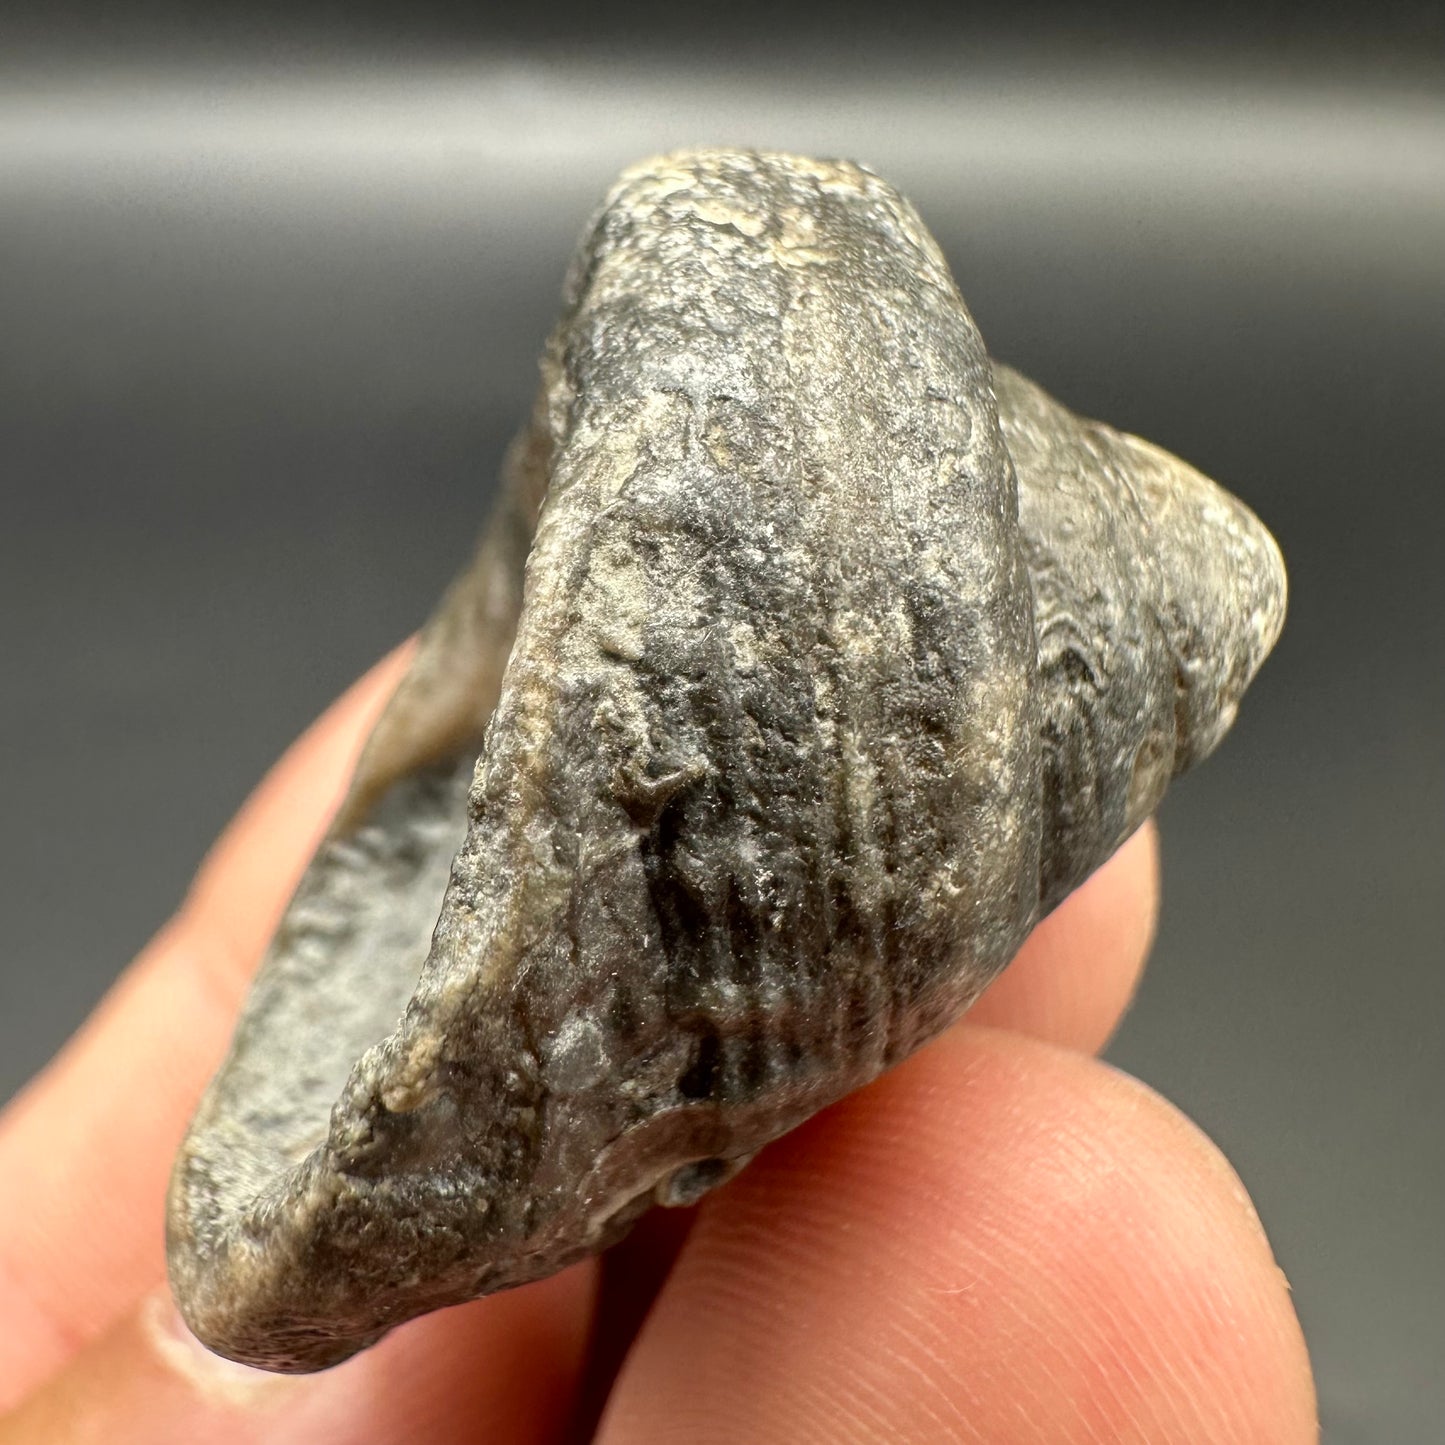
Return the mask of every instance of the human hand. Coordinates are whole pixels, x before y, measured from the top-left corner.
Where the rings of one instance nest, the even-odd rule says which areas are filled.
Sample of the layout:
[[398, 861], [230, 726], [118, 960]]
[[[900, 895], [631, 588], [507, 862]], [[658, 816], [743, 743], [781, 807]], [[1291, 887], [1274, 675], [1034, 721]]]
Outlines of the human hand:
[[357, 683], [282, 759], [211, 853], [181, 911], [123, 976], [78, 1035], [0, 1120], [0, 1408], [0, 1445], [170, 1445], [362, 1445], [464, 1441], [836, 1445], [955, 1442], [1121, 1445], [1302, 1445], [1317, 1438], [1308, 1360], [1287, 1291], [1244, 1190], [1216, 1148], [1160, 1097], [1094, 1059], [1126, 1008], [1147, 954], [1157, 903], [1157, 845], [1149, 825], [1044, 923], [965, 1021], [894, 1071], [779, 1141], [691, 1215], [655, 1210], [617, 1251], [543, 1282], [413, 1321], [350, 1362], [316, 1377], [272, 1376], [211, 1357], [180, 1325], [163, 1283], [162, 1215], [168, 1170], [191, 1110], [223, 1053], [243, 991], [377, 714], [405, 668], [405, 648]]

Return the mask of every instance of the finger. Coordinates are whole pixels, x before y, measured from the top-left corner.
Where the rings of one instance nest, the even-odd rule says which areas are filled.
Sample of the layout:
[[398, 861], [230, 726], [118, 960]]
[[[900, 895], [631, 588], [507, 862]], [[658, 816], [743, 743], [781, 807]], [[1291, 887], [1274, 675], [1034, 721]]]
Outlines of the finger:
[[578, 1393], [576, 1440], [591, 1440], [627, 1354], [686, 1241], [697, 1214], [695, 1209], [655, 1208], [620, 1242], [598, 1259], [598, 1287], [594, 1304], [591, 1344]]
[[[1139, 829], [1100, 870], [1035, 929], [1016, 959], [976, 1003], [967, 1018], [1009, 1028], [1085, 1052], [1101, 1048], [1119, 1021], [1137, 986], [1155, 931], [1159, 895], [1157, 830], [1152, 820]], [[631, 1343], [665, 1281], [688, 1233], [693, 1211], [656, 1210], [603, 1259], [594, 1337], [583, 1388], [584, 1409], [599, 1415]]]
[[218, 988], [233, 984], [238, 994], [247, 986], [304, 869], [342, 800], [365, 742], [412, 660], [416, 645], [413, 640], [390, 653], [349, 688], [278, 761], [207, 854], [187, 894], [182, 915], [187, 925], [223, 943], [230, 955], [216, 962], [233, 966], [232, 978], [218, 978]]
[[163, 1275], [162, 1208], [170, 1164], [196, 1100], [223, 1053], [242, 991], [307, 857], [337, 803], [362, 741], [406, 666], [405, 648], [370, 672], [287, 752], [214, 849], [185, 908], [123, 975], [78, 1034], [0, 1119], [0, 1284], [0, 1409], [15, 1399], [116, 1318]]
[[880, 1445], [893, 1441], [1146, 1445], [1304, 1445], [1317, 1439], [1307, 1359], [1285, 1286], [1244, 1192], [1220, 1155], [1190, 1123], [1142, 1086], [1092, 1060], [1014, 1035], [964, 1026], [772, 1148], [706, 1205], [623, 1370], [598, 1439], [605, 1445], [689, 1440], [697, 1445]]
[[1090, 1052], [1101, 1050], [1119, 1024], [1137, 988], [1156, 931], [1159, 902], [1159, 853], [1157, 828], [1151, 819], [1138, 829], [1097, 872], [1036, 927], [1016, 958], [974, 1005], [968, 1016], [970, 1022], [1015, 1030], [1069, 1048]]
[[[1159, 894], [1158, 830], [1151, 819], [1090, 879], [1035, 929], [1014, 961], [974, 1005], [967, 1019], [1020, 1032], [1089, 1053], [1102, 1048], [1121, 1018], [1137, 987], [1156, 929]], [[585, 1394], [599, 1412], [632, 1340], [669, 1273], [686, 1235], [693, 1211], [660, 1210], [646, 1217], [627, 1240], [603, 1259], [593, 1353], [589, 1355]]]
[[188, 1334], [163, 1291], [150, 1294], [132, 1315], [81, 1353], [66, 1370], [0, 1423], [0, 1445], [253, 1445], [411, 1445], [486, 1440], [531, 1445], [562, 1440], [572, 1409], [573, 1389], [585, 1347], [594, 1266], [581, 1266], [551, 1280], [428, 1317], [399, 1329], [372, 1350], [321, 1376], [286, 1377], [253, 1370], [211, 1356]]

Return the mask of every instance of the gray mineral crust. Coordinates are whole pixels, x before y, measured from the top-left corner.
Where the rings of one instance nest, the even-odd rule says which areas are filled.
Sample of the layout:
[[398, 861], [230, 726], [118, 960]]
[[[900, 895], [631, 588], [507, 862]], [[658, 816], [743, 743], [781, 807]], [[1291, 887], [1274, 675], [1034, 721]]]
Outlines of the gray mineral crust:
[[1286, 578], [1274, 541], [1245, 506], [1162, 449], [1078, 417], [989, 356], [935, 243], [908, 202], [861, 166], [776, 154], [699, 149], [626, 171], [590, 225], [571, 270], [532, 419], [508, 457], [502, 495], [474, 565], [447, 593], [280, 928], [175, 1165], [167, 1225], [172, 1287], [191, 1329], [218, 1353], [278, 1371], [332, 1365], [417, 1314], [541, 1277], [613, 1242], [652, 1204], [689, 1205], [784, 1132], [891, 1066], [956, 1019], [1014, 954], [1036, 921], [1099, 866], [1157, 805], [1170, 779], [1216, 746], [1283, 623]]

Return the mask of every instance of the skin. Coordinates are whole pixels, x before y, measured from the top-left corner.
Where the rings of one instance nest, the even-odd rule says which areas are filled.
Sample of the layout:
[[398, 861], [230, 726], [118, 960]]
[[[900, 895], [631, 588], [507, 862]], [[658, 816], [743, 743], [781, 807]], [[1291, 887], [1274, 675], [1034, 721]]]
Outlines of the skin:
[[1152, 938], [1158, 898], [1157, 840], [1148, 824], [1042, 925], [961, 1026], [776, 1144], [692, 1214], [656, 1210], [618, 1251], [545, 1281], [417, 1320], [340, 1368], [313, 1377], [272, 1377], [205, 1353], [179, 1324], [165, 1288], [161, 1227], [167, 1172], [187, 1119], [224, 1050], [243, 991], [298, 876], [337, 804], [361, 743], [408, 660], [403, 648], [362, 679], [282, 759], [211, 852], [180, 912], [122, 977], [85, 1026], [0, 1120], [0, 1200], [0, 1409], [0, 1445], [149, 1442], [518, 1442], [788, 1442], [991, 1442], [1304, 1445], [1318, 1436], [1309, 1364], [1287, 1288], [1242, 1185], [1214, 1146], [1163, 1099], [1094, 1058], [1129, 1005]]

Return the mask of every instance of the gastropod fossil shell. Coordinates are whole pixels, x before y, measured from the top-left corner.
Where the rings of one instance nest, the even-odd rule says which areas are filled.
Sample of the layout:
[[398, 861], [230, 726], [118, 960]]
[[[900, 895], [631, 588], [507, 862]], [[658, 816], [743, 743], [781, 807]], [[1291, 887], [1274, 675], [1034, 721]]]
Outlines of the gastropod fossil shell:
[[186, 1320], [219, 1353], [277, 1370], [334, 1364], [414, 1314], [543, 1276], [613, 1241], [652, 1203], [687, 1204], [730, 1176], [766, 1143], [894, 1064], [961, 1014], [1049, 909], [1099, 865], [1156, 806], [1169, 779], [1215, 747], [1283, 622], [1285, 575], [1272, 539], [1246, 507], [1158, 447], [1074, 416], [1021, 376], [991, 362], [936, 245], [907, 201], [863, 167], [775, 154], [705, 150], [664, 157], [624, 173], [593, 222], [570, 273], [534, 416], [510, 455], [502, 497], [474, 565], [447, 593], [285, 918], [175, 1165], [169, 1208], [170, 1277]]

